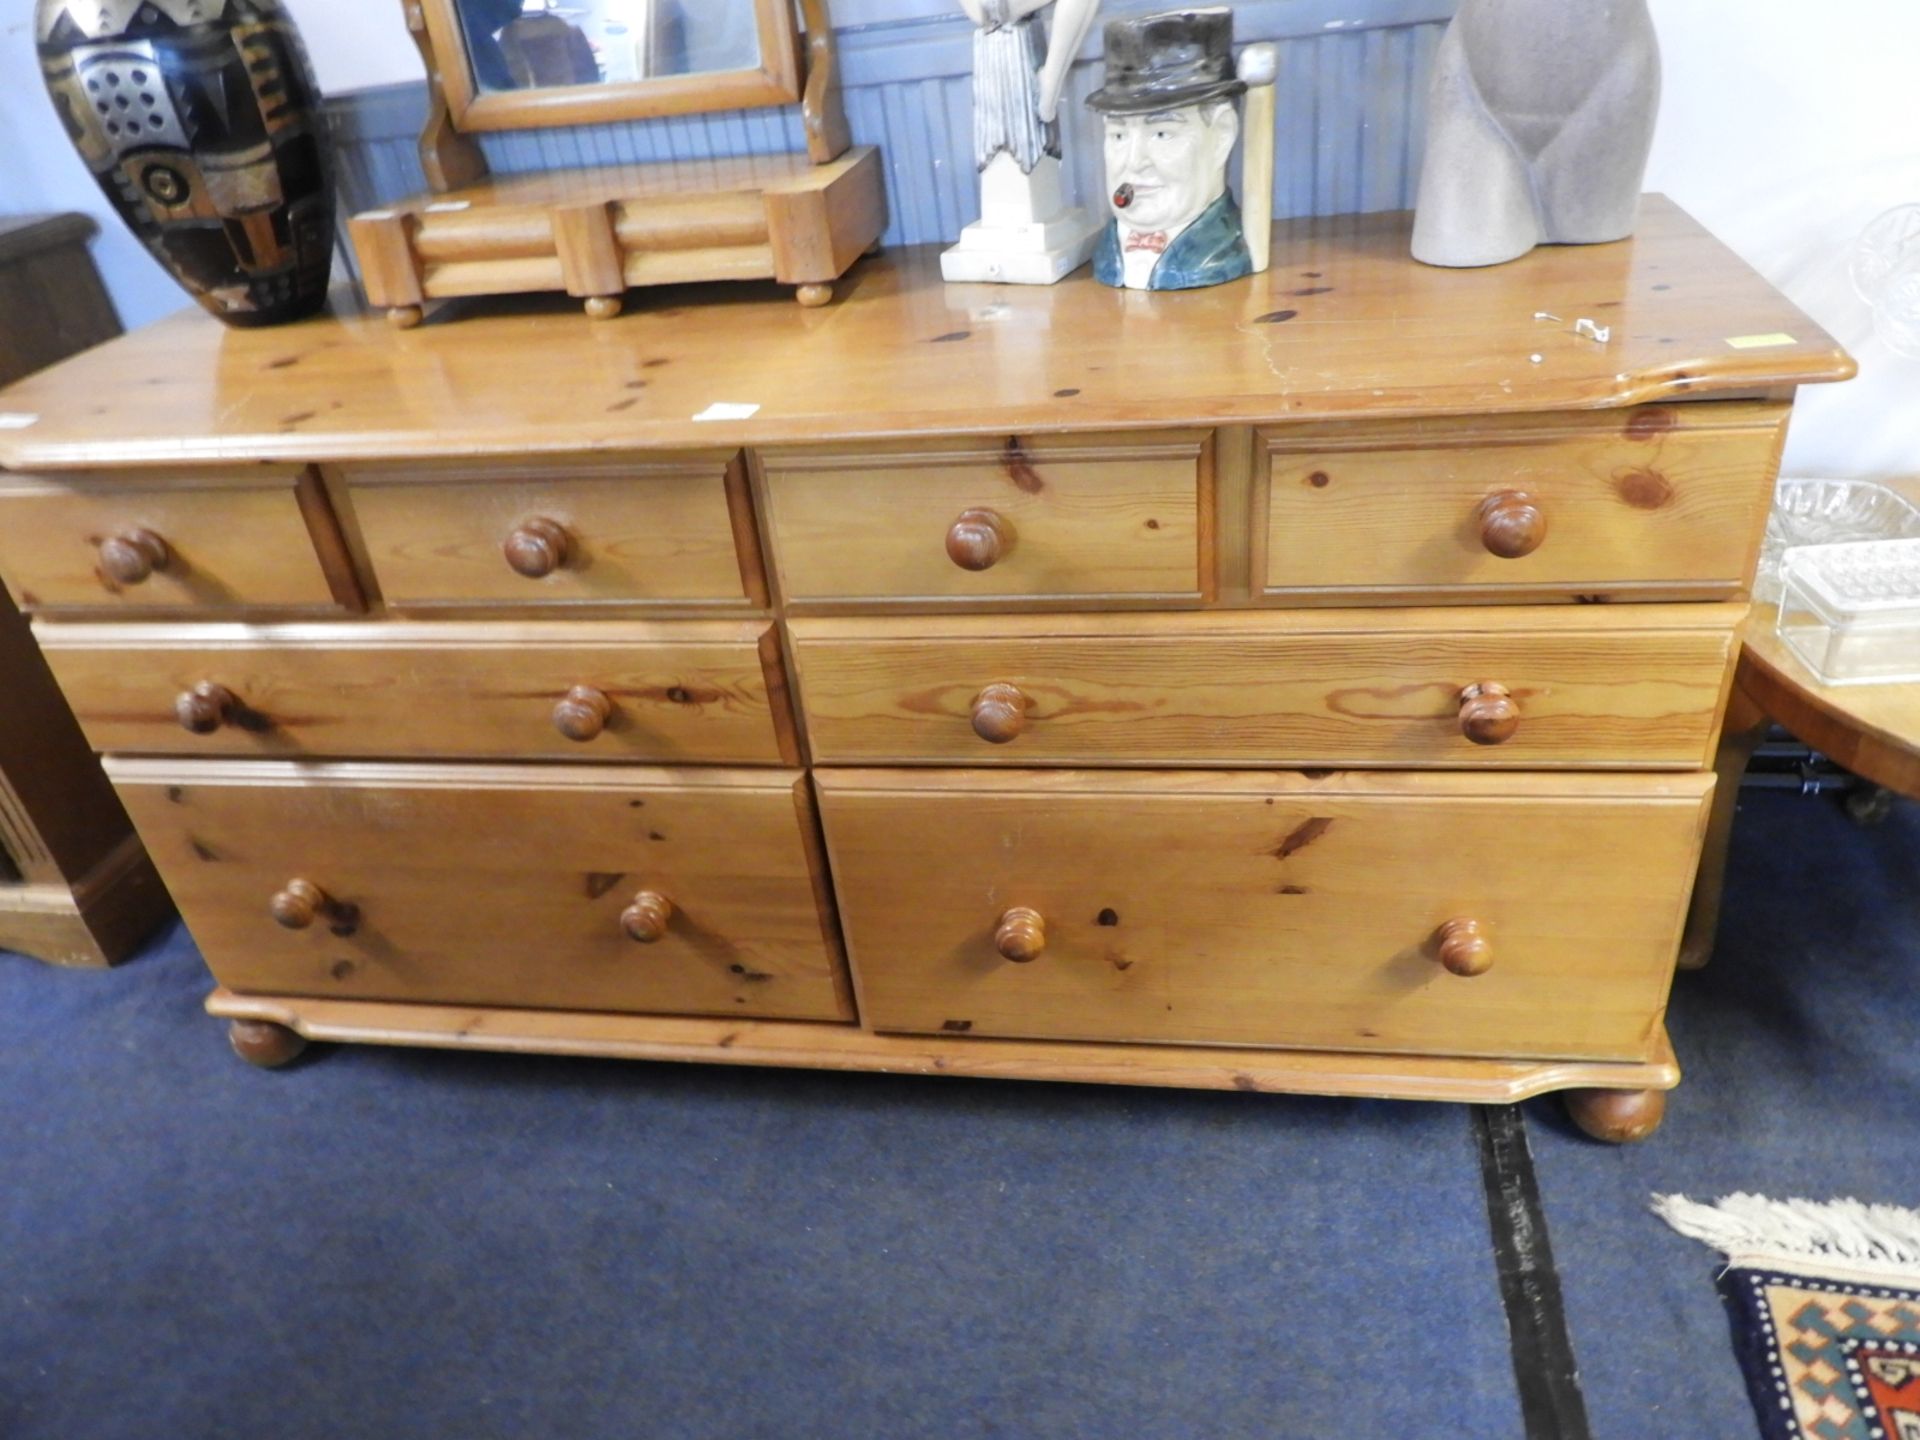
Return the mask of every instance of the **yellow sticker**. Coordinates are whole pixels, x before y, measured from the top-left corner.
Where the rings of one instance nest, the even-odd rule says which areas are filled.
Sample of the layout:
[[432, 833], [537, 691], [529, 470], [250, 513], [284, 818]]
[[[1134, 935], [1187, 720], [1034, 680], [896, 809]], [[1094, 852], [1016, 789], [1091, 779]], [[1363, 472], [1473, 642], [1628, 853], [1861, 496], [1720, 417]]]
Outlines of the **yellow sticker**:
[[1776, 332], [1775, 333], [1752, 335], [1729, 338], [1726, 343], [1732, 348], [1742, 350], [1772, 348], [1797, 344], [1796, 338], [1788, 334]]

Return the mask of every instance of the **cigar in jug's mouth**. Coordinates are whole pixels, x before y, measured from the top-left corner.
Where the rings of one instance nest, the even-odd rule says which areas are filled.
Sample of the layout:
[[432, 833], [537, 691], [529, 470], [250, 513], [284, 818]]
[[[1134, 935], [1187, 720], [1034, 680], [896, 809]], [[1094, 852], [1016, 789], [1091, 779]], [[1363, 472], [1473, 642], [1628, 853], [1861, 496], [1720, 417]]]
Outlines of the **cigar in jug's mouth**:
[[1114, 192], [1113, 199], [1114, 206], [1119, 209], [1126, 209], [1132, 204], [1135, 198], [1135, 190], [1133, 184], [1123, 184]]

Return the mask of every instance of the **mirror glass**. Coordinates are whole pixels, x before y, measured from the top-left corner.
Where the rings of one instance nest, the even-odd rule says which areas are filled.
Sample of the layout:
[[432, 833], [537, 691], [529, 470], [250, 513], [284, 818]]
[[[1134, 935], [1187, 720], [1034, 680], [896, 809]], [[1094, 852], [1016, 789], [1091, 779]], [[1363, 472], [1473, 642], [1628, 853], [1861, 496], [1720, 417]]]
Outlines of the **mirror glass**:
[[633, 83], [655, 78], [757, 69], [762, 62], [756, 0], [456, 0], [477, 91], [481, 93], [514, 93], [533, 89]]

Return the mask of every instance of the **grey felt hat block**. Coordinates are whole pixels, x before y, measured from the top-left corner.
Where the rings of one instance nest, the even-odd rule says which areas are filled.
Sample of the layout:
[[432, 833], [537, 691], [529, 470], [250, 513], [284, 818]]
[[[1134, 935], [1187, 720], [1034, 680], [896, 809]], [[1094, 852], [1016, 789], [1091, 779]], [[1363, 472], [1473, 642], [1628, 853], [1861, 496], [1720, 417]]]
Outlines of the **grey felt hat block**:
[[1660, 96], [1660, 56], [1646, 0], [1463, 0], [1438, 52], [1431, 94], [1426, 148], [1413, 240], [1414, 258], [1435, 266], [1464, 267], [1493, 265], [1516, 259], [1540, 244], [1585, 244], [1620, 240], [1633, 232]]

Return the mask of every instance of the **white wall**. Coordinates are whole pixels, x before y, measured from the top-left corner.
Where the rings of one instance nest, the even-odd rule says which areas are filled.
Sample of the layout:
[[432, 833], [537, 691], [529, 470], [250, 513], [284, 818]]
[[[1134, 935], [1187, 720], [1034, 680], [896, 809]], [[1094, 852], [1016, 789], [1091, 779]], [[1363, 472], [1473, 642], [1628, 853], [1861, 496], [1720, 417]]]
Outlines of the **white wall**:
[[1920, 114], [1913, 97], [1920, 84], [1920, 5], [1911, 0], [1830, 0], [1815, 8], [1796, 0], [1651, 0], [1665, 61], [1665, 97], [1647, 186], [1673, 196], [1785, 292], [1859, 359], [1862, 376], [1849, 384], [1803, 389], [1785, 464], [1791, 474], [1854, 477], [1920, 474], [1920, 359], [1899, 357], [1877, 339], [1869, 309], [1853, 292], [1847, 265], [1854, 240], [1871, 219], [1898, 204], [1920, 203]]
[[[1920, 473], [1920, 360], [1897, 357], [1881, 344], [1846, 275], [1852, 240], [1872, 217], [1898, 203], [1920, 202], [1920, 122], [1911, 99], [1920, 80], [1920, 5], [1911, 0], [1829, 0], [1814, 13], [1802, 0], [1651, 0], [1665, 55], [1666, 94], [1648, 185], [1669, 194], [1717, 232], [1860, 358], [1863, 377], [1849, 385], [1806, 390], [1787, 458], [1791, 473], [1857, 476]], [[0, 210], [79, 208], [100, 216], [103, 234], [96, 251], [126, 322], [141, 324], [183, 303], [180, 293], [117, 223], [66, 142], [40, 87], [25, 0], [0, 0], [10, 18], [0, 22]], [[398, 0], [287, 0], [306, 37], [323, 89], [336, 92], [420, 78], [420, 62], [405, 32]], [[923, 0], [888, 0], [922, 11]]]

